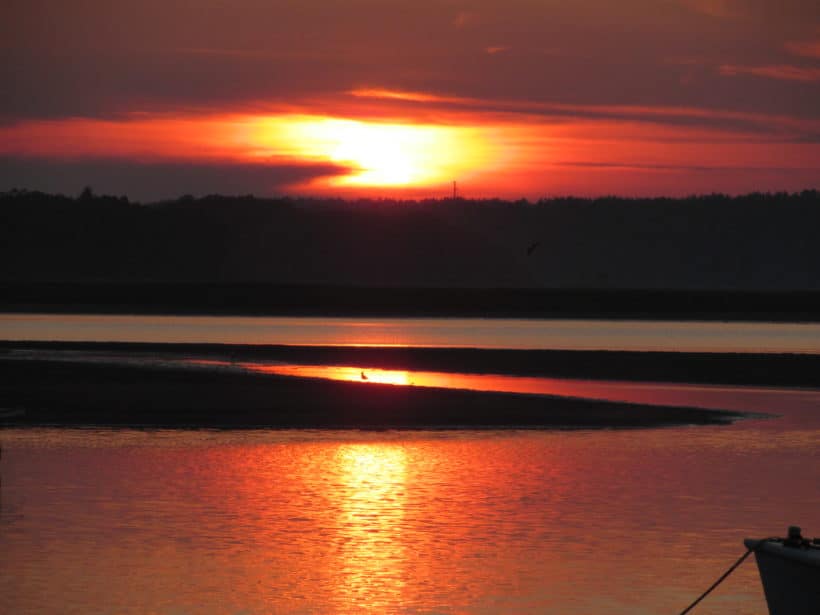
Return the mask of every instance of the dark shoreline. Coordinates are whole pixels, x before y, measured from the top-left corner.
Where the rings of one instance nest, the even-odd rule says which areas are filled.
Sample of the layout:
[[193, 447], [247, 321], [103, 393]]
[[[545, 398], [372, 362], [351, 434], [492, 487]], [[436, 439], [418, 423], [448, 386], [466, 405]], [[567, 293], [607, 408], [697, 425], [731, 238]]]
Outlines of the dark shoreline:
[[38, 360], [18, 360], [0, 359], [0, 393], [4, 409], [25, 409], [25, 414], [1, 420], [0, 426], [94, 426], [198, 428], [413, 428], [637, 428], [692, 424], [723, 424], [744, 416], [739, 413], [686, 408], [657, 407], [554, 397], [341, 382], [238, 373], [218, 370], [200, 371]]
[[259, 283], [151, 282], [24, 282], [0, 280], [0, 312], [46, 313], [233, 315], [276, 316], [453, 317], [608, 319], [797, 322], [820, 322], [820, 291], [775, 291], [664, 289], [530, 288], [436, 288], [306, 285], [284, 285]]
[[307, 346], [112, 342], [66, 342], [0, 341], [0, 359], [10, 353], [32, 351], [44, 356], [53, 352], [116, 353], [146, 357], [168, 356], [209, 358], [228, 361], [274, 361], [297, 364], [358, 366], [387, 369], [475, 373], [599, 380], [617, 380], [765, 386], [820, 387], [820, 355], [802, 354], [690, 353], [622, 351], [475, 349], [463, 348]]

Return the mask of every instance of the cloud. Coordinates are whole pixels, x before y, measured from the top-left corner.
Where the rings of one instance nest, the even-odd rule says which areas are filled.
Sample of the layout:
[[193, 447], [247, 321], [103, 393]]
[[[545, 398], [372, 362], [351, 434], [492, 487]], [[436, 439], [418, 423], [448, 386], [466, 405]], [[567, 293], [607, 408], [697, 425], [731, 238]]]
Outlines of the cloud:
[[[433, 106], [443, 110], [465, 110], [465, 120], [478, 121], [482, 113], [501, 121], [513, 119], [517, 116], [532, 116], [554, 121], [563, 118], [570, 120], [620, 120], [655, 126], [656, 132], [661, 133], [657, 126], [661, 124], [720, 128], [731, 131], [748, 131], [774, 134], [787, 133], [792, 136], [820, 135], [820, 120], [795, 118], [788, 115], [762, 113], [698, 107], [652, 105], [638, 105], [576, 104], [553, 102], [528, 102], [517, 100], [499, 100], [443, 95], [427, 92], [413, 92], [397, 91], [380, 88], [352, 90], [348, 94], [358, 98], [372, 98], [421, 107], [429, 111]], [[454, 115], [449, 118], [456, 121], [459, 115]]]
[[181, 48], [174, 50], [178, 53], [186, 55], [203, 56], [229, 57], [240, 58], [249, 58], [266, 57], [272, 55], [258, 50], [233, 49], [223, 48], [212, 48], [198, 47], [196, 48]]
[[773, 31], [783, 24], [791, 24], [788, 30], [794, 31], [795, 27], [812, 24], [820, 14], [820, 4], [813, 0], [677, 0], [679, 4], [694, 13], [711, 17], [718, 20], [749, 23], [753, 22], [766, 27], [768, 31]]
[[127, 195], [130, 199], [146, 202], [179, 197], [184, 194], [199, 196], [213, 194], [271, 196], [294, 191], [292, 187], [309, 183], [314, 180], [348, 173], [348, 168], [330, 164], [292, 162], [288, 163], [280, 162], [247, 164], [227, 163], [173, 163], [165, 162], [147, 163], [118, 160], [86, 159], [77, 160], [0, 156], [0, 190], [19, 188], [66, 194], [77, 194], [87, 185], [91, 185], [97, 194]]
[[508, 51], [510, 47], [503, 45], [498, 45], [496, 46], [489, 46], [485, 48], [485, 52], [490, 55], [493, 55]]
[[470, 11], [459, 11], [456, 15], [453, 21], [454, 26], [459, 29], [475, 26], [481, 21], [478, 13]]
[[741, 3], [737, 0], [681, 0], [681, 3], [687, 8], [695, 12], [718, 18], [726, 18], [737, 17], [742, 15]]
[[812, 168], [802, 168], [771, 166], [761, 167], [757, 169], [746, 166], [719, 165], [673, 164], [649, 164], [589, 161], [558, 161], [551, 163], [553, 166], [598, 169], [658, 171], [663, 172], [691, 172], [716, 173], [729, 171], [746, 172], [757, 170], [788, 172], [795, 172], [812, 171]]
[[786, 50], [795, 55], [820, 59], [820, 40], [814, 41], [799, 41], [787, 42], [785, 45]]
[[814, 68], [785, 65], [744, 66], [724, 64], [719, 67], [719, 73], [724, 76], [752, 75], [758, 77], [789, 81], [806, 82], [815, 82], [820, 81], [820, 68]]
[[417, 102], [460, 102], [458, 101], [468, 100], [460, 97], [452, 97], [442, 96], [430, 93], [402, 91], [379, 88], [360, 88], [348, 92], [351, 96], [365, 98], [390, 99]]

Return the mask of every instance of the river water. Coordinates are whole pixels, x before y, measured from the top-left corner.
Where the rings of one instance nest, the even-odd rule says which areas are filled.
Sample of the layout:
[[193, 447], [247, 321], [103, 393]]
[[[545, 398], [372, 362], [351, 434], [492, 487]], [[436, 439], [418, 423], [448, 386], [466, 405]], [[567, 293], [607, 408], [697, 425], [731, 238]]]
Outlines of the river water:
[[[780, 426], [777, 420], [748, 420], [726, 426], [643, 430], [394, 432], [318, 431], [170, 431], [11, 429], [0, 432], [3, 454], [0, 464], [0, 611], [8, 613], [204, 613], [678, 613], [743, 552], [742, 538], [783, 534], [788, 524], [802, 524], [809, 535], [820, 532], [820, 422], [815, 414], [805, 413]], [[754, 562], [748, 559], [696, 612], [755, 614], [766, 612]]]
[[[227, 431], [102, 430], [33, 428], [0, 430], [0, 613], [42, 614], [463, 613], [655, 614], [680, 612], [743, 552], [742, 538], [782, 535], [790, 524], [802, 525], [809, 536], [820, 535], [820, 412], [814, 392], [748, 389], [748, 403], [777, 417], [745, 419], [729, 425], [632, 430], [367, 431], [277, 430]], [[700, 605], [694, 613], [765, 614], [765, 602], [752, 558]], [[347, 331], [359, 343], [394, 343], [369, 329], [365, 334]], [[727, 338], [742, 346], [742, 337], [707, 336], [705, 346], [723, 348]], [[803, 352], [815, 352], [815, 333], [803, 330]], [[9, 321], [5, 316], [0, 338], [11, 339]], [[663, 334], [642, 336], [656, 344], [663, 344]], [[86, 340], [100, 340], [79, 328], [74, 333]], [[394, 338], [406, 344], [413, 326]], [[230, 342], [243, 342], [241, 326]], [[285, 343], [274, 334], [264, 342]]]
[[175, 316], [58, 314], [0, 314], [0, 340], [90, 341], [313, 345], [456, 347], [530, 349], [611, 350], [699, 352], [820, 353], [820, 323], [707, 322], [693, 321], [639, 321], [447, 318], [382, 318]]

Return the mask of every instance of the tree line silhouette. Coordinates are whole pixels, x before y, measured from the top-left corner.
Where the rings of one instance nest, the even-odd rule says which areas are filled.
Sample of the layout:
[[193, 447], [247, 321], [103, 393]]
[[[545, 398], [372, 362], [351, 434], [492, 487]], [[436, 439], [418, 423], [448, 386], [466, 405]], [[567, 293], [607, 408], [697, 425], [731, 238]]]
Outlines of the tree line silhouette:
[[772, 291], [776, 290], [820, 291], [820, 247], [815, 230], [820, 227], [820, 197], [815, 189], [794, 193], [756, 193], [733, 197], [717, 194], [680, 198], [558, 197], [533, 201], [441, 199], [422, 200], [306, 198], [258, 198], [251, 196], [184, 196], [176, 200], [145, 204], [131, 202], [125, 197], [97, 195], [88, 187], [77, 198], [16, 189], [0, 194], [0, 282], [117, 283], [240, 283], [422, 288], [663, 289]]

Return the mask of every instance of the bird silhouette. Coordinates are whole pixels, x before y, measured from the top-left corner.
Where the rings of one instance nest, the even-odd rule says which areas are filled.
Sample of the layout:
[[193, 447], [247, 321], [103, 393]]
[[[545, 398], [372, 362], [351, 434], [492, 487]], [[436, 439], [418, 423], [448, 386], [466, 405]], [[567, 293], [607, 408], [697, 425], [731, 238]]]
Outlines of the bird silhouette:
[[541, 242], [542, 241], [536, 241], [528, 246], [526, 253], [527, 256], [530, 257], [536, 249], [540, 246]]
[[364, 381], [368, 380], [368, 378], [366, 374], [362, 371], [361, 372], [361, 379]]

